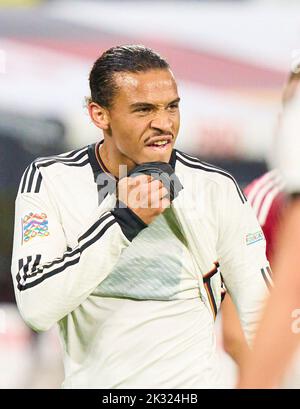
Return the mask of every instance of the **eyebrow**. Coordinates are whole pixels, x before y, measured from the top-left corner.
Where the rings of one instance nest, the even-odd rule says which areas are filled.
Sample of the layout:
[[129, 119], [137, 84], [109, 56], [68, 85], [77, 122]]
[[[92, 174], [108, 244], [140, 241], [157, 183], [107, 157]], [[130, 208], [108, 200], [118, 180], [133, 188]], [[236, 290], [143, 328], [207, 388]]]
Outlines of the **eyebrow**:
[[[144, 107], [152, 107], [156, 105], [146, 102], [138, 102], [130, 105], [130, 108], [133, 109]], [[180, 99], [179, 97], [167, 104], [167, 106], [168, 106], [172, 104], [177, 103], [181, 100]]]

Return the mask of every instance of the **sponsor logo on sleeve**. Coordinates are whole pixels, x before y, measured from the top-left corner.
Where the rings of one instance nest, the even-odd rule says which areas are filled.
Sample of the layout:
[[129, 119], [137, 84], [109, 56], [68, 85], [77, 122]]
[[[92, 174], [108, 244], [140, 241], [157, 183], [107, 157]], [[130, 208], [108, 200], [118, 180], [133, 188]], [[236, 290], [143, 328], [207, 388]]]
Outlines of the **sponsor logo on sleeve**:
[[264, 236], [262, 231], [261, 230], [254, 233], [250, 233], [246, 235], [246, 245], [250, 245], [262, 240], [264, 240]]
[[36, 237], [45, 237], [49, 235], [48, 226], [48, 222], [47, 215], [44, 213], [37, 214], [32, 212], [26, 215], [21, 219], [22, 229], [22, 243], [26, 243]]

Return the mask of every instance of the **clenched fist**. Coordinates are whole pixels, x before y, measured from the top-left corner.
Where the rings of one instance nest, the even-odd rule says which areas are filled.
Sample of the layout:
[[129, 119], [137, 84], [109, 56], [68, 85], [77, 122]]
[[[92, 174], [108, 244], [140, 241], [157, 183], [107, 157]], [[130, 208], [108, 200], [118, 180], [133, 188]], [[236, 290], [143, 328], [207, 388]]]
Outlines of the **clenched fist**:
[[125, 177], [120, 180], [118, 184], [118, 200], [122, 202], [136, 214], [144, 223], [149, 224], [168, 207], [170, 206], [169, 192], [160, 180], [156, 180], [152, 176], [143, 174], [133, 177]]

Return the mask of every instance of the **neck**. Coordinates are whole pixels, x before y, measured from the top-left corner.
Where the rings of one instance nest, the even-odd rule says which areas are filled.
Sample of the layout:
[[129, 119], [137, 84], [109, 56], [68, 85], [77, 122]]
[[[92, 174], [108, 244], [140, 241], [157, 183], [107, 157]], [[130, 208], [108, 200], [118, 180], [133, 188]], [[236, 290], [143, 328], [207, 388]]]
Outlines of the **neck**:
[[114, 176], [118, 178], [124, 175], [120, 175], [120, 166], [127, 166], [127, 173], [136, 166], [136, 163], [121, 153], [115, 146], [115, 145], [106, 139], [105, 139], [103, 143], [99, 147], [99, 153], [102, 161], [108, 171]]

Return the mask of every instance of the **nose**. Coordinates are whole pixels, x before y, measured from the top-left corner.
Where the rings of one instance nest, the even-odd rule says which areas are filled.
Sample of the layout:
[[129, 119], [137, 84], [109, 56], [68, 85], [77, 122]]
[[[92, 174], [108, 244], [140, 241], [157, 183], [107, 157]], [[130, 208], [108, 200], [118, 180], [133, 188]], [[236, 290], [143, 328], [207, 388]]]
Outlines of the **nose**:
[[162, 133], [165, 134], [172, 133], [173, 126], [173, 122], [170, 116], [170, 113], [164, 110], [156, 113], [155, 117], [152, 119], [151, 124], [151, 128], [154, 129], [158, 130]]

